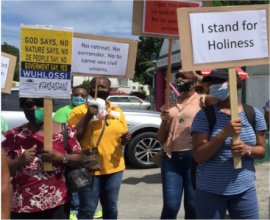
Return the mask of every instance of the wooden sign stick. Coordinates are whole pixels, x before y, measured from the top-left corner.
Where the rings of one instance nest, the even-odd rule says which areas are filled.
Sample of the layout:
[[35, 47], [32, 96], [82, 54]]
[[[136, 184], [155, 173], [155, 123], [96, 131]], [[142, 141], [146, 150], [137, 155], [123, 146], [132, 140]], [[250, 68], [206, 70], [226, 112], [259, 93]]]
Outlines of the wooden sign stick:
[[[237, 91], [237, 87], [236, 68], [229, 68], [229, 84], [230, 96], [231, 114], [231, 118], [232, 120], [238, 118], [238, 102]], [[234, 167], [235, 169], [239, 169], [242, 168], [241, 157], [234, 157], [233, 159], [234, 163]], [[239, 135], [235, 135], [233, 138], [233, 142], [238, 140], [240, 139]]]
[[[44, 150], [49, 151], [53, 150], [52, 149], [52, 140], [53, 131], [52, 112], [52, 99], [46, 98], [44, 98]], [[43, 165], [44, 171], [52, 171], [52, 163], [50, 162], [43, 162]]]
[[96, 100], [97, 99], [98, 87], [99, 78], [97, 77], [96, 76], [95, 89], [94, 100]]
[[168, 39], [169, 42], [168, 47], [168, 62], [166, 76], [166, 82], [165, 99], [165, 110], [168, 110], [170, 105], [170, 87], [171, 75], [171, 71], [172, 55], [172, 39]]

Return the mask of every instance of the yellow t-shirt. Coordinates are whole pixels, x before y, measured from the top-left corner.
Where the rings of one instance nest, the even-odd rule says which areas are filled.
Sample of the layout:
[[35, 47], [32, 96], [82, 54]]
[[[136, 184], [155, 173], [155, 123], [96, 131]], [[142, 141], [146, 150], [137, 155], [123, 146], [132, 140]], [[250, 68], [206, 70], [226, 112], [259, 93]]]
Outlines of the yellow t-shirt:
[[[98, 147], [99, 156], [102, 166], [102, 170], [93, 172], [92, 175], [100, 175], [109, 174], [125, 170], [124, 154], [124, 150], [121, 141], [120, 137], [128, 130], [124, 114], [121, 109], [113, 105], [109, 102], [106, 102], [108, 109], [107, 108], [108, 113], [106, 121], [106, 125], [104, 133]], [[94, 121], [90, 120], [87, 126], [86, 130], [82, 139], [80, 142], [83, 151], [87, 151], [95, 146], [102, 130], [102, 126], [105, 121]], [[69, 116], [69, 123], [74, 127], [78, 124], [80, 120], [84, 117], [87, 111], [87, 104], [73, 108]]]

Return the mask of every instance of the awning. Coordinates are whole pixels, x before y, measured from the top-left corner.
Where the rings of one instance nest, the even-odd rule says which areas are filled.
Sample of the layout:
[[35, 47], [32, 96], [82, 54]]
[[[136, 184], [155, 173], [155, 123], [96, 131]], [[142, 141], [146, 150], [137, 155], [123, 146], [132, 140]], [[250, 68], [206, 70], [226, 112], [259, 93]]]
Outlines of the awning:
[[[236, 67], [236, 70], [239, 76], [242, 80], [247, 80], [248, 78], [248, 73], [244, 71], [243, 70], [242, 68], [238, 67]], [[206, 69], [208, 70], [201, 70], [202, 76], [204, 77], [209, 75], [212, 70], [210, 69]]]

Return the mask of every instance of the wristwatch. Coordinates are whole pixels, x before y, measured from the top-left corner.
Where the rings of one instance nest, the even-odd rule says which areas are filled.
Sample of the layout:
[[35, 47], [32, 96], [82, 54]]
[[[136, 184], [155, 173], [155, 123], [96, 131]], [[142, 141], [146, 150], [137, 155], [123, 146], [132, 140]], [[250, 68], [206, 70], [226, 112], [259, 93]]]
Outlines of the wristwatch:
[[66, 154], [65, 157], [63, 159], [63, 164], [67, 164], [69, 160]]

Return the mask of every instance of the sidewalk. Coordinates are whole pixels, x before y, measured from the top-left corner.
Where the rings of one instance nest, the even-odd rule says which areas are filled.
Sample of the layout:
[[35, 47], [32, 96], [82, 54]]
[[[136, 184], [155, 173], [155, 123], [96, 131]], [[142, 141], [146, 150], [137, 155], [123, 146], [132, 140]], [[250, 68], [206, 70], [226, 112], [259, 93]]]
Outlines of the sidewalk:
[[264, 162], [266, 163], [259, 164], [255, 166], [256, 168], [256, 174], [257, 182], [256, 186], [259, 204], [259, 213], [260, 219], [270, 219], [270, 201], [269, 203], [270, 197], [269, 177], [269, 172], [270, 162]]

